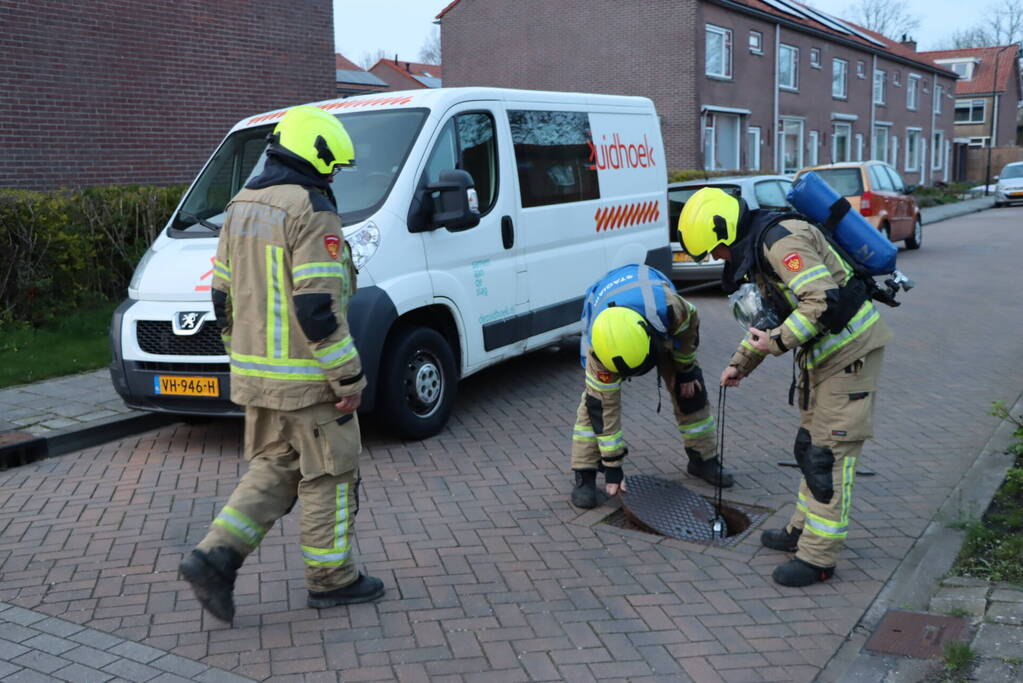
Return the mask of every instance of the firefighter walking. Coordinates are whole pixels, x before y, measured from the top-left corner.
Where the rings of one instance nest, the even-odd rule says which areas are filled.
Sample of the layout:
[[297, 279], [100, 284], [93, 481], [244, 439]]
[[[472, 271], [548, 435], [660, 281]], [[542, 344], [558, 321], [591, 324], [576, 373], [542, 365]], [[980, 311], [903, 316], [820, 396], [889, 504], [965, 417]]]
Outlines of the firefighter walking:
[[755, 300], [767, 310], [750, 314], [764, 322], [769, 311], [775, 320], [752, 325], [719, 379], [724, 386], [737, 386], [768, 356], [796, 350], [797, 371], [790, 393], [790, 401], [798, 398], [802, 420], [793, 449], [802, 473], [794, 514], [784, 529], [764, 531], [762, 544], [773, 549], [795, 553], [795, 558], [774, 569], [773, 580], [785, 586], [804, 586], [831, 578], [847, 535], [856, 463], [866, 439], [872, 437], [872, 415], [884, 348], [894, 337], [850, 267], [830, 245], [819, 229], [798, 215], [748, 209], [743, 202], [716, 188], [704, 188], [693, 195], [685, 205], [679, 221], [680, 238], [686, 251], [698, 261], [708, 255], [727, 261], [722, 281], [727, 292], [755, 285]]
[[289, 109], [271, 134], [265, 167], [228, 205], [214, 264], [213, 308], [231, 364], [231, 401], [245, 407], [244, 449], [249, 468], [197, 548], [181, 562], [180, 570], [207, 612], [228, 623], [234, 616], [233, 589], [238, 569], [277, 520], [301, 502], [300, 552], [306, 568], [309, 606], [317, 608], [369, 601], [384, 593], [381, 580], [358, 573], [353, 550], [354, 522], [359, 506], [359, 456], [362, 444], [356, 412], [365, 382], [346, 318], [348, 303], [356, 288], [355, 272], [330, 184], [335, 171], [354, 163], [355, 149], [339, 119], [317, 107]]
[[628, 451], [622, 431], [620, 387], [623, 379], [644, 374], [655, 367], [669, 389], [677, 424], [689, 459], [687, 470], [689, 474], [725, 487], [733, 485], [733, 476], [723, 469], [717, 456], [714, 419], [711, 415], [702, 373], [697, 363], [696, 352], [699, 341], [699, 320], [696, 307], [678, 295], [670, 279], [647, 265], [629, 265], [611, 271], [588, 289], [584, 302], [581, 358], [585, 371], [585, 387], [577, 412], [573, 434], [571, 464], [576, 479], [570, 501], [579, 508], [591, 508], [597, 506], [596, 477], [599, 470], [604, 472], [607, 493], [614, 496], [623, 485], [622, 463]]

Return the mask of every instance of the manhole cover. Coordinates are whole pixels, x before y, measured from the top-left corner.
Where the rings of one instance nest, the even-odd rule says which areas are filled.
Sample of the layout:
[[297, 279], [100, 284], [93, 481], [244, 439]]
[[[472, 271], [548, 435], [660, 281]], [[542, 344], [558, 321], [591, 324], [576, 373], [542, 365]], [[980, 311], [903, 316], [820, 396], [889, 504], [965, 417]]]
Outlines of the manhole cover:
[[948, 643], [959, 640], [967, 624], [966, 619], [959, 617], [944, 616], [901, 610], [889, 610], [885, 615], [864, 647], [871, 651], [923, 659], [939, 657]]
[[621, 494], [623, 510], [635, 522], [665, 536], [684, 540], [707, 541], [727, 536], [727, 528], [715, 533], [714, 525], [716, 516], [714, 507], [707, 499], [677, 483], [647, 475], [628, 476], [626, 483], [627, 489]]

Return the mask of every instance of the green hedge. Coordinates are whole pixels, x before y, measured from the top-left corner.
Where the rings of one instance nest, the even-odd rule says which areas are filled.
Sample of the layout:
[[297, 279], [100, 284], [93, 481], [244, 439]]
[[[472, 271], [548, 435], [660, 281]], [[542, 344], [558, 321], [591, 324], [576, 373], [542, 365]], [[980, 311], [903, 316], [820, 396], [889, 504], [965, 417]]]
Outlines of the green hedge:
[[720, 177], [758, 175], [772, 172], [768, 171], [752, 170], [706, 171], [698, 170], [680, 170], [670, 171], [668, 175], [668, 182], [680, 182], [699, 179]]
[[168, 219], [184, 191], [184, 186], [160, 187], [138, 186], [105, 186], [73, 190], [35, 191], [0, 189], [0, 327], [14, 323], [41, 324], [81, 305], [123, 297], [136, 264]]

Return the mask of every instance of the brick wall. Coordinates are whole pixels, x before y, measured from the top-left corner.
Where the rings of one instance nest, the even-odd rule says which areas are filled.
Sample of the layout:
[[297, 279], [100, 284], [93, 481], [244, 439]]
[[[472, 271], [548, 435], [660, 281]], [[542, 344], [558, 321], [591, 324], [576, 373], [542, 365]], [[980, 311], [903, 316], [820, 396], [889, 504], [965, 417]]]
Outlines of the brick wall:
[[488, 86], [646, 96], [652, 98], [662, 119], [662, 130], [669, 168], [696, 168], [699, 162], [699, 137], [692, 122], [699, 113], [695, 89], [696, 49], [685, 28], [696, 23], [697, 0], [647, 0], [638, 3], [615, 0], [516, 0], [513, 11], [505, 0], [463, 0], [444, 17], [441, 26], [444, 86]]
[[40, 188], [119, 183], [182, 183], [192, 178], [230, 126], [249, 113], [335, 96], [332, 0], [179, 0], [171, 2], [128, 0], [0, 0], [0, 150], [0, 187]]

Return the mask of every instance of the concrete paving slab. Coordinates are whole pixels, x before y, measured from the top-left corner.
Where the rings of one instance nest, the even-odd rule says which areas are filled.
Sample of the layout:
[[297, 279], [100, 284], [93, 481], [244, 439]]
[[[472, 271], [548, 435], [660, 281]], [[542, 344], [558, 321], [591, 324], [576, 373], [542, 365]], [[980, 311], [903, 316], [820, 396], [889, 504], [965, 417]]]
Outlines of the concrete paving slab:
[[981, 625], [973, 642], [973, 648], [981, 657], [990, 658], [1007, 658], [1014, 659], [1023, 657], [1023, 628], [1007, 625], [986, 623]]

